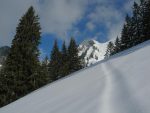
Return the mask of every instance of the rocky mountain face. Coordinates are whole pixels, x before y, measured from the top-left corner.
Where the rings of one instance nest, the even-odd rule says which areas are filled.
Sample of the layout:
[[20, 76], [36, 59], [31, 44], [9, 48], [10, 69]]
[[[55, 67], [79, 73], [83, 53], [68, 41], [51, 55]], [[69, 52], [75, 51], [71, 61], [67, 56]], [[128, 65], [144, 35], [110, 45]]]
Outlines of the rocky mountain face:
[[95, 40], [86, 40], [84, 41], [80, 44], [78, 48], [79, 50], [79, 56], [85, 61], [85, 65], [88, 66], [89, 66], [98, 62], [99, 61], [103, 60], [105, 56], [104, 56], [106, 52], [108, 42], [104, 43], [101, 43]]

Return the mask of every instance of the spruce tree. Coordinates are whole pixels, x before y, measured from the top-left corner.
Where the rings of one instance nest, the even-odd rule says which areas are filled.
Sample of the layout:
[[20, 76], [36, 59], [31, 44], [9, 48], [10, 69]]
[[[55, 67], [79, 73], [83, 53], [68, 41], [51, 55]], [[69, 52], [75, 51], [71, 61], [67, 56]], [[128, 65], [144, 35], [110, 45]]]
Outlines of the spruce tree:
[[45, 84], [49, 82], [51, 82], [49, 73], [49, 69], [48, 64], [49, 66], [49, 60], [47, 56], [46, 56], [42, 63], [41, 67], [42, 75], [44, 75], [45, 79], [44, 78], [45, 81], [43, 83], [45, 82]]
[[135, 45], [140, 43], [141, 37], [142, 28], [141, 30], [142, 27], [141, 26], [142, 22], [141, 24], [140, 12], [140, 8], [139, 5], [135, 2], [134, 1], [133, 10], [133, 19], [132, 17], [133, 21], [133, 25], [132, 25], [134, 30], [133, 35], [132, 43], [133, 41], [132, 46], [136, 46]]
[[119, 38], [117, 37], [115, 41], [115, 43], [114, 47], [115, 45], [114, 50], [114, 54], [115, 54], [121, 51], [121, 42]]
[[9, 54], [4, 65], [2, 70], [3, 74], [2, 76], [5, 76], [5, 80], [4, 82], [7, 88], [6, 94], [7, 102], [5, 103], [8, 103], [17, 99], [31, 91], [41, 86], [41, 76], [43, 75], [39, 75], [40, 71], [40, 64], [38, 58], [39, 54], [38, 45], [39, 45], [41, 36], [40, 37], [41, 31], [40, 33], [41, 28], [40, 27], [40, 23], [38, 22], [39, 18], [35, 13], [33, 7], [30, 7], [20, 20], [20, 22], [16, 30], [16, 34], [12, 42], [11, 49]]
[[[147, 21], [148, 23], [147, 16], [148, 18], [147, 14], [147, 10], [148, 12], [146, 5], [147, 7], [147, 4], [149, 0], [140, 0], [140, 14], [141, 22], [141, 26], [140, 27], [142, 28], [141, 33], [141, 41], [140, 42], [146, 41], [147, 39], [146, 34], [147, 36]], [[148, 15], [149, 15], [149, 14], [148, 13]]]
[[114, 50], [115, 48], [113, 43], [111, 42], [109, 42], [107, 46], [107, 48], [105, 56], [106, 59], [110, 57], [110, 56], [114, 54]]
[[53, 48], [51, 52], [51, 56], [50, 59], [51, 59], [49, 64], [50, 78], [53, 82], [54, 81], [60, 78], [60, 70], [62, 62], [61, 56], [61, 52], [60, 52], [58, 47], [57, 40], [55, 40]]
[[126, 40], [128, 37], [127, 29], [126, 25], [124, 25], [122, 30], [121, 37], [121, 51], [125, 50], [127, 48], [127, 44], [126, 46], [127, 42]]
[[141, 3], [141, 9], [143, 13], [142, 14], [142, 20], [143, 28], [142, 32], [143, 30], [142, 34], [143, 38], [142, 36], [143, 40], [144, 41], [145, 41], [149, 39], [150, 39], [150, 0], [142, 0]]
[[68, 53], [69, 67], [69, 71], [70, 73], [80, 70], [82, 68], [83, 68], [82, 60], [81, 59], [78, 55], [78, 47], [74, 39], [75, 38], [71, 38], [70, 43], [68, 49]]
[[146, 36], [146, 40], [150, 40], [150, 0], [147, 0], [146, 9], [146, 13], [145, 11], [146, 15], [145, 13], [147, 19], [146, 20], [147, 25], [146, 28], [146, 34], [147, 32]]
[[64, 40], [62, 47], [62, 52], [61, 50], [62, 56], [61, 60], [62, 58], [62, 64], [60, 72], [61, 71], [62, 78], [63, 77], [69, 74], [69, 68], [68, 55], [68, 51]]
[[6, 78], [2, 71], [0, 69], [0, 107], [1, 107], [7, 104], [8, 102], [9, 104], [7, 97], [8, 99], [8, 89], [7, 91], [8, 87], [8, 86], [6, 82]]

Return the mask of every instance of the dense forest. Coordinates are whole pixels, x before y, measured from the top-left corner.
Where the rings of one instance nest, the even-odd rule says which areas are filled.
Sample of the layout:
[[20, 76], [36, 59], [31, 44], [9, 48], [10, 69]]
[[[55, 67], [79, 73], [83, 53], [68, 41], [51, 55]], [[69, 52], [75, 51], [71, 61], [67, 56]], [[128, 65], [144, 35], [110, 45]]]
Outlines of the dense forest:
[[106, 53], [105, 57], [108, 58], [112, 55], [116, 54], [117, 53], [132, 47], [136, 45], [141, 43], [150, 39], [150, 0], [141, 0], [139, 5], [135, 1], [133, 7], [133, 11], [132, 16], [126, 15], [125, 22], [122, 29], [121, 36], [116, 38], [115, 42], [109, 42]]

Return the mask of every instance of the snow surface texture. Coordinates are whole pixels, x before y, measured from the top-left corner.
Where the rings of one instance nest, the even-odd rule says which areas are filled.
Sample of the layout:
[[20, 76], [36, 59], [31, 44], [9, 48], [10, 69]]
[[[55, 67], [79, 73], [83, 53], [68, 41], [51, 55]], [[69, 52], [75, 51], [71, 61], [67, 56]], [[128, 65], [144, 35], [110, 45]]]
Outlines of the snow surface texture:
[[86, 40], [84, 41], [80, 44], [78, 50], [79, 48], [79, 56], [84, 59], [86, 65], [89, 66], [98, 62], [99, 61], [103, 60], [104, 58], [104, 56], [106, 52], [108, 42], [106, 43], [100, 43], [97, 41], [93, 40], [89, 39], [91, 40]]
[[121, 53], [117, 55], [112, 57], [111, 59], [102, 61], [97, 64], [93, 66], [75, 73], [65, 78], [55, 82], [40, 89], [35, 91], [32, 93], [22, 98], [17, 101], [6, 106], [0, 109], [0, 113], [150, 113], [150, 67], [150, 41], [149, 41], [142, 44]]

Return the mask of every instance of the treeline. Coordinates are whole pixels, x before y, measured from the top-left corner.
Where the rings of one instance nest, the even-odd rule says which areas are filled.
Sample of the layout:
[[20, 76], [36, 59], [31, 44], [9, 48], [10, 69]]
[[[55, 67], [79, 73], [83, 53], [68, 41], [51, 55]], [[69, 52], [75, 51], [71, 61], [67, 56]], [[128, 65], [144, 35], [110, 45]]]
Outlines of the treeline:
[[57, 40], [55, 40], [53, 48], [51, 52], [50, 59], [49, 61], [47, 56], [42, 64], [43, 68], [44, 69], [48, 69], [44, 72], [47, 72], [49, 77], [50, 82], [52, 82], [66, 76], [67, 75], [74, 72], [79, 70], [83, 68], [84, 67], [84, 63], [82, 59], [78, 56], [78, 47], [74, 39], [72, 38], [71, 37], [70, 43], [68, 47], [67, 48], [64, 40], [61, 50], [59, 50], [57, 42]]
[[55, 41], [50, 58], [50, 60], [49, 61], [47, 57], [42, 64], [39, 60], [39, 54], [38, 45], [40, 44], [41, 34], [41, 29], [38, 15], [35, 15], [35, 11], [34, 11], [33, 7], [30, 7], [20, 20], [20, 21], [17, 28], [16, 29], [16, 34], [13, 39], [10, 51], [8, 56], [0, 71], [0, 107], [4, 106], [5, 105], [18, 99], [34, 90], [35, 90], [46, 84], [54, 81], [80, 69], [83, 68], [82, 62], [80, 58], [78, 56], [78, 52], [77, 45], [74, 39], [72, 38], [68, 47], [67, 48], [64, 41], [61, 52], [58, 48], [57, 41]]
[[127, 15], [125, 21], [125, 25], [124, 23], [123, 27], [120, 39], [118, 36], [115, 41], [116, 42], [109, 42], [106, 53], [105, 57], [107, 58], [110, 57], [110, 56], [127, 49], [150, 39], [150, 0], [141, 0], [139, 5], [135, 1], [133, 7], [133, 12], [132, 16]]

